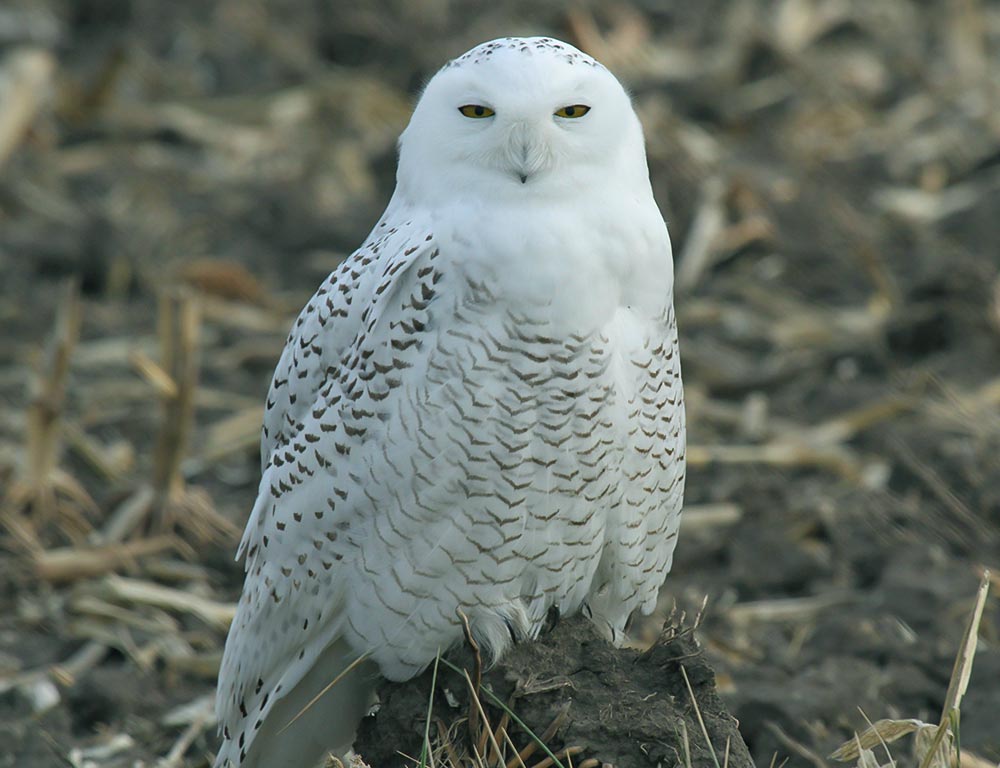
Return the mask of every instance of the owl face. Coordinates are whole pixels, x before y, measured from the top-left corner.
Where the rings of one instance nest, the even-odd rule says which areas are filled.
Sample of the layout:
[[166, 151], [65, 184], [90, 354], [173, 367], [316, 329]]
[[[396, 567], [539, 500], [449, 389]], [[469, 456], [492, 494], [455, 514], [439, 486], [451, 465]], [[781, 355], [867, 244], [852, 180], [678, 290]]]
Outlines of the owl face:
[[400, 141], [400, 186], [416, 176], [437, 178], [434, 191], [422, 187], [420, 196], [489, 194], [492, 199], [554, 192], [563, 195], [569, 189], [611, 184], [617, 179], [629, 184], [636, 175], [647, 178], [641, 130], [627, 94], [612, 74], [596, 61], [567, 44], [547, 38], [509, 38], [482, 44], [445, 66], [428, 84]]

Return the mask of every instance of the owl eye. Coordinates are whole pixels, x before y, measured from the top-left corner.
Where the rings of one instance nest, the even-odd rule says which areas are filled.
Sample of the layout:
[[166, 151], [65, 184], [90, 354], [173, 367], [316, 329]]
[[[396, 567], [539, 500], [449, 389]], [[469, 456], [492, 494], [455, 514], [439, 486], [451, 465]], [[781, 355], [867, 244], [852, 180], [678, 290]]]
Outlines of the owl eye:
[[494, 110], [488, 107], [481, 105], [465, 105], [458, 108], [460, 112], [465, 117], [477, 119], [490, 117], [495, 114]]
[[578, 104], [563, 107], [555, 112], [555, 116], [563, 118], [579, 118], [587, 114], [591, 108], [587, 105]]

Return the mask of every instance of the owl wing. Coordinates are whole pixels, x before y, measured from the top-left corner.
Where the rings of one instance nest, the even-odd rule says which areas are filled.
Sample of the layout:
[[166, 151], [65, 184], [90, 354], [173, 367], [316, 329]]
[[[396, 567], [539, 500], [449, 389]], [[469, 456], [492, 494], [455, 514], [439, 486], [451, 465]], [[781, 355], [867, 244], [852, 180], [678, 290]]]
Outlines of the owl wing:
[[365, 243], [329, 275], [300, 313], [289, 335], [273, 376], [266, 402], [261, 439], [261, 464], [264, 471], [276, 450], [287, 445], [292, 436], [300, 432], [316, 394], [339, 363], [349, 345], [355, 340], [375, 284], [387, 270], [411, 261], [422, 242], [411, 221], [401, 226], [393, 226], [382, 220]]
[[224, 742], [216, 765], [243, 764], [257, 734], [273, 732], [274, 727], [262, 727], [275, 704], [294, 689], [341, 633], [344, 579], [337, 571], [351, 518], [364, 513], [365, 496], [354, 493], [349, 501], [343, 488], [355, 481], [349, 448], [362, 437], [351, 433], [350, 413], [362, 389], [367, 394], [392, 385], [392, 361], [400, 352], [389, 347], [382, 325], [397, 322], [404, 306], [411, 321], [428, 299], [420, 265], [438, 255], [431, 233], [412, 222], [383, 228], [323, 283], [296, 321], [278, 365], [268, 399], [262, 441], [263, 472], [257, 499], [237, 554], [246, 557], [246, 581], [223, 655], [216, 706]]

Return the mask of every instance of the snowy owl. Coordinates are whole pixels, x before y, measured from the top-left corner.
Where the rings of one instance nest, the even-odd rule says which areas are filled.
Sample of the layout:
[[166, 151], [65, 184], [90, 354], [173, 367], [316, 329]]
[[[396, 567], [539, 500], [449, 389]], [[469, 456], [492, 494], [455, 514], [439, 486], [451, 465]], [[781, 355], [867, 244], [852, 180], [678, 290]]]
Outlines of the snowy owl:
[[[246, 581], [221, 664], [217, 703], [222, 743], [216, 766], [293, 767], [309, 766], [328, 750], [348, 750], [380, 676], [399, 681], [418, 675], [440, 652], [463, 641], [463, 612], [477, 641], [494, 660], [512, 643], [537, 637], [549, 614], [584, 611], [612, 641], [619, 641], [632, 611], [651, 612], [672, 560], [680, 519], [685, 471], [685, 428], [668, 233], [651, 191], [641, 126], [623, 87], [601, 64], [567, 44], [548, 38], [507, 38], [483, 44], [447, 64], [429, 81], [400, 140], [397, 185], [388, 207], [364, 244], [323, 283], [293, 325], [268, 394], [262, 439], [262, 480], [237, 556], [245, 557]], [[311, 706], [305, 706], [334, 679], [338, 681]]]

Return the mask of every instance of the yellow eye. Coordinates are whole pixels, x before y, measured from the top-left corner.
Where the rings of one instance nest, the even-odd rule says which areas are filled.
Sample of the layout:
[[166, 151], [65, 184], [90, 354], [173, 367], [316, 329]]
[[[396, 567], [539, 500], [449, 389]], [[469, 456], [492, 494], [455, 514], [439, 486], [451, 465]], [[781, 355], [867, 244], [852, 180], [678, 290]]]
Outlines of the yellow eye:
[[554, 116], [565, 118], [578, 118], [583, 116], [590, 111], [590, 107], [585, 105], [578, 104], [564, 107], [556, 111]]
[[493, 116], [495, 113], [493, 109], [480, 105], [466, 105], [459, 107], [459, 110], [463, 116], [470, 118], [485, 118]]

